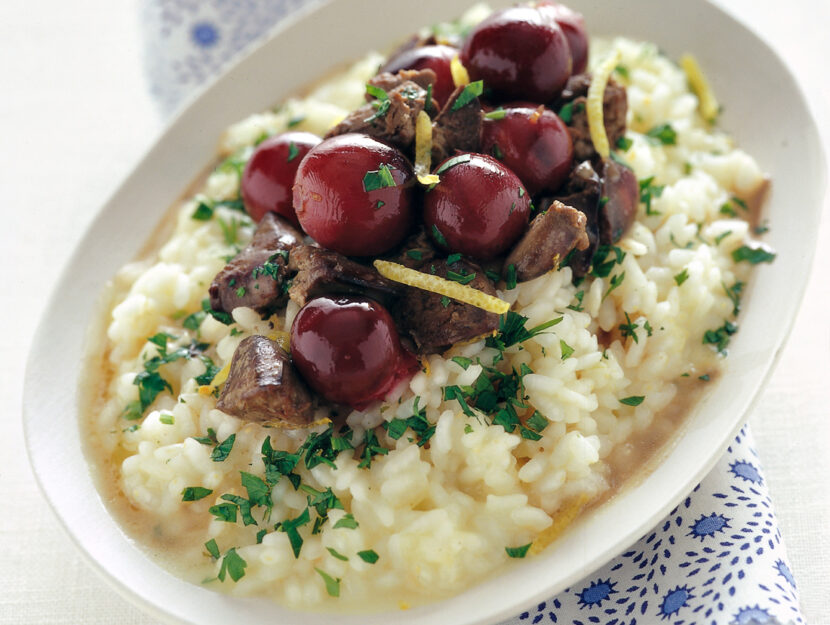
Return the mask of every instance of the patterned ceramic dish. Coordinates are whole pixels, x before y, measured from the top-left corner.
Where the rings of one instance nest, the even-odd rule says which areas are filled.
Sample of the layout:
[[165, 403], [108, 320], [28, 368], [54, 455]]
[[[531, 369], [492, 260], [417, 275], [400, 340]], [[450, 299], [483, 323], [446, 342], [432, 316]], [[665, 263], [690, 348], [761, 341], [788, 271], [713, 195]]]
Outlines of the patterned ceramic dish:
[[[776, 181], [767, 208], [771, 231], [768, 241], [780, 254], [775, 264], [758, 270], [747, 295], [741, 331], [730, 346], [730, 365], [706, 398], [694, 409], [673, 450], [654, 471], [584, 519], [559, 541], [556, 548], [450, 600], [397, 614], [393, 618], [402, 623], [493, 623], [569, 585], [633, 542], [687, 492], [714, 463], [747, 415], [772, 367], [793, 320], [808, 275], [824, 186], [824, 161], [813, 122], [798, 89], [785, 67], [757, 37], [711, 5], [698, 1], [670, 7], [656, 1], [640, 0], [611, 8], [599, 2], [573, 3], [585, 16], [592, 35], [620, 34], [656, 42], [673, 58], [690, 49], [710, 71], [710, 79], [721, 100], [728, 104], [721, 123]], [[404, 6], [369, 0], [356, 9], [352, 3], [336, 2], [294, 20], [207, 89], [175, 121], [99, 215], [78, 248], [53, 295], [29, 361], [25, 400], [27, 441], [35, 472], [46, 494], [71, 536], [95, 565], [121, 592], [161, 618], [175, 623], [279, 622], [311, 624], [329, 622], [330, 616], [293, 612], [264, 601], [235, 599], [192, 586], [161, 570], [124, 536], [99, 499], [84, 461], [75, 418], [56, 420], [54, 414], [73, 415], [77, 412], [77, 380], [64, 372], [76, 369], [84, 348], [84, 333], [99, 286], [139, 250], [164, 210], [213, 155], [214, 139], [227, 125], [253, 111], [264, 109], [333, 67], [332, 59], [356, 59], [368, 48], [384, 49], [413, 30], [411, 11]], [[466, 1], [422, 2], [416, 21], [426, 23], [449, 19], [463, 12]], [[380, 624], [389, 621], [389, 614], [338, 615], [340, 623]], [[279, 67], [280, 79], [275, 81], [273, 58], [290, 58], [302, 49], [304, 64]], [[143, 223], [127, 218], [135, 205], [148, 206]], [[325, 32], [327, 46], [307, 46]], [[384, 14], [385, 29], [367, 28]]]

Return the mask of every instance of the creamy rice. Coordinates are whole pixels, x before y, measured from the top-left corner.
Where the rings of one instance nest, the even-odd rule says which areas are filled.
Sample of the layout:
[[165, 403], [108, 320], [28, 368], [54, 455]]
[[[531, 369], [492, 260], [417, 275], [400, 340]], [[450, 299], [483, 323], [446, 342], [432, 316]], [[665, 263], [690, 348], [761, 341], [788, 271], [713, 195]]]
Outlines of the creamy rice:
[[[124, 407], [139, 399], [135, 378], [160, 348], [147, 338], [164, 331], [172, 336], [167, 352], [196, 341], [210, 345], [204, 352], [220, 368], [245, 336], [290, 329], [297, 305], [264, 321], [251, 309], [237, 308], [230, 327], [207, 315], [196, 330], [183, 328], [183, 319], [200, 309], [209, 284], [234, 250], [228, 228], [236, 227], [239, 246], [250, 238], [254, 226], [242, 213], [220, 206], [207, 222], [192, 219], [200, 198], [184, 201], [177, 211], [171, 237], [151, 258], [123, 267], [114, 282], [112, 310], [106, 322], [107, 346], [102, 356], [102, 390], [84, 425], [90, 457], [101, 473], [100, 484], [131, 531], [189, 580], [238, 595], [265, 595], [289, 606], [314, 609], [404, 607], [453, 595], [500, 569], [510, 561], [505, 548], [527, 545], [587, 502], [600, 500], [617, 481], [610, 459], [623, 443], [655, 426], [669, 407], [685, 400], [677, 393], [686, 380], [712, 379], [723, 360], [702, 337], [735, 317], [726, 287], [748, 280], [751, 264], [733, 262], [731, 252], [749, 241], [750, 224], [721, 212], [734, 196], [749, 198], [765, 183], [760, 168], [725, 135], [710, 130], [696, 112], [697, 102], [678, 67], [658, 53], [655, 46], [622, 39], [592, 42], [591, 59], [601, 60], [612, 48], [621, 51], [629, 102], [628, 137], [633, 143], [623, 155], [638, 177], [666, 187], [653, 201], [650, 217], [641, 203], [637, 221], [617, 246], [626, 254], [605, 278], [590, 278], [575, 287], [568, 267], [498, 293], [528, 320], [527, 328], [562, 317], [552, 328], [508, 350], [500, 368], [528, 366], [532, 371], [523, 378], [529, 403], [550, 421], [536, 442], [484, 419], [466, 416], [456, 400], [444, 400], [444, 387], [472, 385], [498, 352], [481, 341], [428, 357], [422, 370], [381, 405], [347, 416], [355, 447], [372, 427], [389, 454], [376, 456], [368, 469], [352, 451], [339, 452], [335, 466], [296, 467], [303, 483], [320, 491], [330, 488], [344, 508], [328, 510], [329, 520], [316, 535], [311, 532], [316, 513], [299, 530], [305, 542], [296, 559], [287, 532], [272, 530], [276, 522], [299, 517], [308, 507], [307, 494], [283, 478], [273, 489], [270, 522], [263, 521], [264, 507], [252, 510], [258, 525], [217, 521], [208, 511], [223, 494], [246, 495], [239, 472], [263, 476], [262, 443], [268, 436], [274, 449], [295, 451], [309, 435], [308, 430], [267, 429], [221, 413], [213, 396], [200, 394], [195, 378], [206, 371], [202, 358], [181, 358], [158, 369], [173, 391], [160, 393], [141, 420], [125, 421]], [[258, 137], [293, 127], [320, 134], [363, 101], [364, 85], [383, 57], [372, 53], [345, 73], [275, 111], [254, 115], [229, 128], [221, 142], [222, 153], [244, 160]], [[411, 431], [394, 441], [379, 424], [412, 416], [415, 398], [436, 430], [428, 445], [419, 446]], [[209, 176], [200, 194], [214, 202], [238, 197], [238, 175], [234, 167], [221, 167]], [[213, 538], [223, 557], [231, 547], [248, 565], [238, 582], [215, 580], [222, 564], [208, 555], [204, 545]], [[220, 443], [235, 434], [232, 451], [224, 461], [213, 461], [214, 446], [193, 439], [206, 436], [211, 428]], [[648, 130], [666, 122], [677, 132], [676, 145], [663, 145], [644, 135]], [[182, 502], [186, 486], [213, 490], [204, 500]], [[330, 597], [320, 571], [340, 582], [340, 598]], [[370, 550], [379, 556], [373, 564], [356, 554]]]

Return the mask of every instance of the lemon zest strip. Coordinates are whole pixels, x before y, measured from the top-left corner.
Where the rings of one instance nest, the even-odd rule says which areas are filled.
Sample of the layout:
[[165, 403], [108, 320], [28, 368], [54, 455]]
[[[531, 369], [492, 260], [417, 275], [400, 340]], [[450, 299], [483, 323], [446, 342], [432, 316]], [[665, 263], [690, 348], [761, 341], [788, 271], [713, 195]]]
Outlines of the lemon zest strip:
[[496, 314], [505, 314], [511, 306], [508, 302], [482, 292], [474, 288], [433, 275], [414, 270], [393, 262], [381, 260], [374, 260], [374, 266], [383, 277], [416, 288], [442, 295]]
[[687, 53], [680, 58], [680, 64], [685, 73], [691, 89], [697, 95], [699, 102], [699, 109], [702, 116], [710, 123], [714, 123], [720, 111], [720, 107], [712, 89], [700, 66], [695, 57]]
[[422, 185], [428, 186], [439, 183], [440, 179], [437, 175], [429, 173], [431, 168], [432, 134], [432, 124], [429, 116], [425, 111], [421, 110], [416, 118], [415, 157], [414, 171], [418, 180]]
[[617, 50], [606, 58], [596, 69], [588, 91], [586, 107], [590, 136], [595, 149], [602, 158], [608, 158], [611, 150], [605, 128], [603, 106], [604, 94], [609, 78], [621, 59], [621, 52]]
[[583, 494], [572, 501], [562, 506], [557, 512], [552, 525], [541, 532], [530, 548], [530, 554], [535, 555], [542, 551], [561, 536], [564, 532], [574, 521], [582, 511], [589, 500], [588, 496]]
[[470, 80], [469, 74], [467, 70], [462, 64], [458, 55], [457, 54], [451, 59], [450, 68], [454, 84], [457, 87], [461, 87], [469, 84]]

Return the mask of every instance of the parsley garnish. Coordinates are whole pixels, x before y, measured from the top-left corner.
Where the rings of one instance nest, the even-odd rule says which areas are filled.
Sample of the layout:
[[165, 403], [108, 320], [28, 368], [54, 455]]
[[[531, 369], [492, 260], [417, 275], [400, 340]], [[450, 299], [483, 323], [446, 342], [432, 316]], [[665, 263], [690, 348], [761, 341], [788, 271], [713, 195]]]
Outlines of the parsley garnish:
[[727, 230], [719, 235], [717, 235], [714, 239], [715, 244], [718, 245], [728, 236], [733, 232], [731, 230]]
[[211, 557], [216, 560], [220, 558], [220, 552], [216, 543], [215, 539], [211, 539], [203, 544]]
[[467, 84], [451, 106], [451, 111], [456, 111], [474, 100], [483, 93], [483, 81], [479, 80]]
[[451, 299], [447, 296], [442, 296], [440, 302], [443, 308], [447, 308], [451, 302]]
[[449, 270], [447, 273], [447, 279], [457, 282], [463, 285], [466, 285], [476, 278], [476, 273], [465, 273], [463, 269], [461, 273]]
[[636, 329], [640, 326], [636, 323], [632, 323], [628, 313], [626, 311], [624, 314], [626, 318], [627, 323], [618, 325], [623, 338], [629, 337], [633, 338], [634, 342], [638, 344], [638, 337], [636, 333]]
[[533, 543], [529, 543], [523, 546], [515, 547], [505, 547], [505, 551], [510, 558], [524, 558], [528, 552], [532, 544]]
[[508, 311], [508, 313], [500, 318], [499, 327], [499, 333], [494, 337], [487, 338], [486, 345], [502, 351], [511, 346], [525, 341], [539, 334], [545, 330], [556, 325], [562, 321], [564, 317], [557, 317], [539, 325], [529, 330], [524, 327], [528, 319], [521, 315], [512, 311]]
[[467, 370], [472, 363], [472, 360], [469, 358], [457, 356], [450, 359], [455, 363], [459, 365], [462, 369]]
[[731, 337], [736, 333], [738, 329], [737, 325], [726, 320], [722, 327], [712, 330], [706, 331], [703, 337], [703, 344], [711, 344], [717, 349], [718, 353], [725, 354]]
[[379, 556], [374, 550], [368, 549], [370, 550], [359, 551], [357, 554], [362, 560], [370, 564], [373, 564], [379, 560]]
[[331, 547], [327, 547], [328, 552], [334, 557], [339, 560], [344, 561], [348, 561], [348, 557], [341, 554], [333, 548]]
[[315, 567], [315, 571], [321, 576], [325, 584], [327, 593], [333, 597], [339, 597], [340, 593], [340, 585], [341, 579], [332, 577], [319, 568]]
[[367, 192], [384, 188], [395, 187], [396, 183], [391, 173], [392, 166], [385, 164], [381, 164], [378, 170], [367, 171], [363, 179], [363, 189]]
[[467, 153], [461, 154], [448, 159], [442, 163], [435, 173], [439, 175], [456, 166], [463, 163], [469, 162], [471, 159], [471, 155]]
[[564, 340], [560, 339], [561, 360], [565, 360], [571, 356], [574, 352], [574, 348], [568, 345]]
[[279, 527], [279, 531], [286, 533], [289, 539], [295, 558], [298, 558], [304, 541], [298, 532], [297, 528], [310, 522], [310, 515], [307, 507], [299, 516], [294, 519], [286, 520], [282, 521]]
[[287, 162], [291, 162], [293, 160], [299, 155], [299, 151], [294, 141], [289, 142], [289, 149], [288, 153]]
[[389, 109], [391, 104], [389, 97], [386, 91], [381, 88], [371, 84], [366, 84], [366, 92], [377, 99], [371, 103], [375, 110], [375, 113], [369, 117], [363, 120], [365, 124], [385, 116]]
[[624, 136], [622, 136], [617, 140], [616, 145], [617, 148], [623, 151], [628, 151], [633, 144], [632, 140]]
[[219, 322], [225, 325], [230, 325], [234, 322], [232, 316], [226, 312], [214, 310], [211, 307], [209, 298], [205, 298], [202, 302], [203, 311], [210, 315]]
[[238, 555], [235, 548], [231, 548], [224, 556], [218, 576], [221, 581], [225, 580], [226, 572], [235, 583], [244, 576], [247, 563], [242, 557]]
[[698, 377], [698, 379], [702, 381], [708, 381], [710, 380], [710, 376], [709, 374], [705, 374]]
[[771, 263], [775, 258], [775, 254], [761, 247], [755, 247], [755, 248], [745, 245], [738, 248], [732, 252], [732, 259], [736, 262], [746, 261], [754, 265], [764, 262]]
[[182, 492], [182, 501], [185, 502], [196, 501], [208, 496], [213, 492], [211, 489], [200, 487], [185, 487]]
[[421, 250], [408, 250], [405, 255], [417, 261], [419, 261], [423, 259], [423, 254]]
[[677, 136], [675, 131], [670, 124], [664, 123], [653, 128], [646, 133], [646, 136], [653, 140], [656, 143], [660, 143], [664, 145], [675, 145]]
[[625, 270], [619, 274], [612, 276], [610, 280], [610, 284], [608, 288], [603, 295], [602, 300], [604, 301], [610, 293], [618, 288], [623, 282], [625, 278]]
[[558, 114], [560, 118], [566, 125], [570, 124], [572, 120], [574, 102], [568, 102], [561, 108]]
[[221, 443], [215, 447], [211, 455], [211, 459], [215, 462], [221, 462], [227, 459], [233, 447], [235, 440], [235, 434], [232, 434]]
[[336, 529], [342, 528], [351, 529], [355, 529], [359, 527], [359, 524], [351, 513], [347, 513], [340, 519], [334, 524], [333, 528]]
[[432, 233], [433, 237], [438, 244], [445, 247], [447, 246], [447, 242], [444, 236], [434, 223], [432, 226]]
[[665, 185], [653, 185], [654, 175], [645, 179], [639, 181], [640, 197], [640, 202], [644, 204], [646, 209], [646, 215], [659, 215], [660, 213], [651, 208], [652, 199], [661, 197], [665, 187]]
[[211, 219], [214, 213], [214, 208], [207, 203], [203, 201], [199, 202], [195, 211], [191, 216], [192, 219], [200, 221], [207, 221]]
[[644, 400], [646, 396], [631, 396], [618, 400], [623, 404], [629, 406], [639, 406]]
[[499, 107], [489, 112], [484, 114], [485, 119], [492, 120], [500, 120], [504, 118], [506, 114], [505, 108]]
[[732, 287], [728, 287], [722, 282], [722, 286], [726, 294], [733, 304], [733, 310], [732, 312], [733, 316], [738, 316], [740, 309], [741, 294], [745, 284], [740, 281], [736, 281]]
[[433, 86], [431, 82], [427, 87], [425, 99], [424, 110], [428, 112], [432, 107], [432, 100]]
[[585, 294], [584, 290], [580, 290], [575, 294], [575, 298], [577, 301], [576, 305], [572, 304], [567, 306], [568, 309], [580, 312], [584, 310], [582, 304]]
[[507, 266], [505, 280], [505, 289], [510, 290], [515, 289], [517, 285], [517, 274], [515, 265], [512, 263]]
[[682, 271], [674, 276], [674, 280], [678, 286], [682, 285], [689, 277], [687, 268], [684, 268]]
[[[615, 264], [622, 264], [627, 254], [620, 248], [616, 246], [612, 246], [600, 245], [595, 252], [592, 263], [591, 274], [596, 277], [603, 278], [607, 277], [612, 270]], [[613, 251], [613, 257], [609, 258]]]

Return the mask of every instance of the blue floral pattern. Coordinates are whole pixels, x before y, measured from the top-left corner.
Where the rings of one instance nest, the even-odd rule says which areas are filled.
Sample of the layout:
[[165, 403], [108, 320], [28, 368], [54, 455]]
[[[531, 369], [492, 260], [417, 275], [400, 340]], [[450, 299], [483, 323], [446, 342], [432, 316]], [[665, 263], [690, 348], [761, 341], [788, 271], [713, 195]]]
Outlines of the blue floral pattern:
[[[788, 623], [803, 625], [795, 580], [789, 566], [749, 431], [745, 426], [714, 470], [653, 530], [632, 547], [580, 583], [510, 619], [502, 625], [550, 623], [573, 625], [706, 625]], [[189, 94], [248, 44], [264, 36], [277, 21], [310, 0], [145, 0], [146, 65], [152, 93], [168, 115]]]
[[551, 623], [567, 625], [643, 625], [663, 623], [674, 625], [756, 625], [770, 623], [805, 624], [799, 606], [795, 580], [789, 566], [748, 428], [744, 427], [716, 467], [659, 525], [631, 548], [572, 588], [508, 621], [504, 625]]

